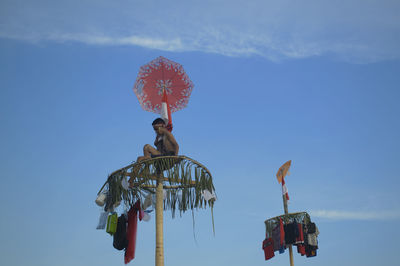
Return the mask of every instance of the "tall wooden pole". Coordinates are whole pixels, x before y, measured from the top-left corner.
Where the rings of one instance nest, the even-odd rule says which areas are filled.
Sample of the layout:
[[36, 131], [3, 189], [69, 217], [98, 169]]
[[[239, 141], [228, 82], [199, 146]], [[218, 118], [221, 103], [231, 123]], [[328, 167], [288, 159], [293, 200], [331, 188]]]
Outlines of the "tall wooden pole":
[[[288, 245], [289, 249], [289, 254], [290, 262], [290, 266], [294, 266], [293, 255], [292, 244], [290, 244]], [[286, 194], [283, 194], [283, 202], [285, 215], [289, 214], [288, 213], [288, 208], [287, 203]]]
[[160, 174], [157, 181], [156, 192], [156, 242], [155, 261], [155, 265], [158, 266], [164, 266], [164, 258], [163, 237], [163, 176], [164, 175]]

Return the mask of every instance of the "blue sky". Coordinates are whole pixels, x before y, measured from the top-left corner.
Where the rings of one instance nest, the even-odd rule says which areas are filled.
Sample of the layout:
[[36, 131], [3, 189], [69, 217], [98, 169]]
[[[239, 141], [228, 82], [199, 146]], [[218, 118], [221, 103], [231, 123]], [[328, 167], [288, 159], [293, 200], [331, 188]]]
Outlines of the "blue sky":
[[[195, 85], [187, 108], [173, 114], [175, 135], [181, 147], [181, 153], [196, 159], [207, 166], [213, 174], [218, 198], [215, 208], [216, 237], [212, 233], [210, 210], [196, 210], [195, 242], [190, 213], [174, 219], [165, 211], [165, 265], [288, 265], [288, 254], [277, 255], [270, 261], [264, 261], [261, 245], [265, 233], [264, 220], [282, 213], [281, 190], [274, 176], [279, 166], [289, 159], [293, 161], [291, 174], [286, 180], [291, 200], [289, 211], [309, 211], [321, 231], [319, 255], [314, 258], [294, 257], [295, 265], [362, 265], [395, 264], [400, 214], [400, 201], [396, 194], [400, 188], [397, 161], [400, 157], [399, 89], [400, 79], [400, 21], [397, 16], [400, 10], [399, 1], [249, 1], [68, 1], [57, 3], [53, 1], [2, 1], [0, 7], [0, 115], [2, 202], [0, 265], [123, 265], [123, 254], [112, 247], [112, 240], [105, 232], [95, 230], [100, 210], [94, 203], [97, 192], [109, 173], [130, 163], [140, 154], [143, 144], [153, 142], [154, 134], [149, 124], [156, 116], [141, 109], [132, 89], [140, 66], [161, 55], [182, 64]], [[151, 221], [139, 223], [136, 259], [130, 264], [149, 265], [154, 264], [154, 216]]]

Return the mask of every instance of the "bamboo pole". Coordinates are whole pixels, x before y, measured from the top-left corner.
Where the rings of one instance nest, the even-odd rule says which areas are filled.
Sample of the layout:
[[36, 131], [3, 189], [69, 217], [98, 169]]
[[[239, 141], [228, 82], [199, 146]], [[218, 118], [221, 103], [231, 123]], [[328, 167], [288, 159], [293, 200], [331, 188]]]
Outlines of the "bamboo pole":
[[[294, 266], [293, 253], [292, 244], [290, 244], [288, 245], [289, 249], [289, 254], [290, 262], [290, 266]], [[285, 194], [281, 195], [283, 196], [283, 202], [285, 215], [289, 214], [288, 213], [288, 208], [286, 196]]]
[[158, 180], [157, 179], [156, 196], [156, 240], [155, 261], [155, 265], [158, 266], [164, 266], [164, 258], [163, 237], [163, 177], [161, 173]]

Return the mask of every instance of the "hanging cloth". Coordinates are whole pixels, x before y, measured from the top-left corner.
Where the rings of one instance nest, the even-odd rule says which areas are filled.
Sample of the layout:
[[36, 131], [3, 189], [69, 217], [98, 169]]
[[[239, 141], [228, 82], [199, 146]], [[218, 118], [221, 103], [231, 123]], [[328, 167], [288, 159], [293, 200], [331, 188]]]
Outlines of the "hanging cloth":
[[128, 245], [127, 230], [127, 220], [124, 213], [119, 218], [118, 216], [117, 228], [115, 233], [113, 236], [113, 245], [117, 250], [121, 250], [125, 249]]
[[139, 220], [142, 220], [143, 214], [140, 207], [140, 201], [137, 201], [131, 209], [129, 210], [128, 215], [128, 226], [127, 230], [128, 246], [125, 251], [125, 254], [124, 261], [126, 265], [128, 263], [135, 258], [136, 237], [137, 235], [137, 224], [138, 212], [139, 214]]
[[307, 240], [308, 245], [318, 247], [318, 243], [317, 238], [319, 234], [319, 231], [317, 227], [314, 223], [311, 223], [313, 227], [312, 226], [313, 231], [312, 232], [314, 233], [308, 233], [307, 236], [308, 239]]
[[294, 244], [296, 241], [296, 239], [299, 235], [298, 225], [296, 221], [291, 222], [293, 223], [289, 223], [284, 225], [285, 237], [285, 242], [287, 245], [290, 244]]
[[280, 225], [280, 242], [281, 246], [283, 246], [285, 242], [285, 234], [283, 222], [281, 218], [279, 218], [280, 223], [279, 227]]
[[305, 246], [304, 244], [298, 244], [297, 247], [297, 252], [301, 254], [301, 256], [302, 256], [306, 255], [306, 251]]
[[278, 251], [281, 253], [283, 253], [285, 249], [285, 235], [283, 222], [281, 218], [279, 218], [279, 223], [272, 231], [272, 238], [274, 242], [274, 251]]
[[304, 225], [300, 223], [296, 224], [298, 225], [298, 230], [299, 234], [297, 238], [296, 239], [295, 245], [296, 244], [303, 244], [304, 242], [303, 226]]
[[297, 252], [301, 254], [301, 256], [307, 255], [306, 254], [305, 244], [304, 237], [304, 231], [303, 229], [305, 225], [298, 223], [299, 235], [296, 239], [297, 251]]
[[112, 235], [116, 232], [117, 227], [117, 223], [118, 217], [117, 212], [116, 214], [115, 212], [110, 215], [109, 215], [107, 219], [106, 232]]
[[262, 246], [262, 248], [264, 251], [265, 260], [268, 260], [274, 257], [274, 242], [272, 238], [267, 238], [263, 241]]
[[99, 222], [96, 228], [96, 229], [101, 230], [101, 229], [105, 229], [107, 221], [108, 213], [106, 212], [101, 212], [99, 219]]

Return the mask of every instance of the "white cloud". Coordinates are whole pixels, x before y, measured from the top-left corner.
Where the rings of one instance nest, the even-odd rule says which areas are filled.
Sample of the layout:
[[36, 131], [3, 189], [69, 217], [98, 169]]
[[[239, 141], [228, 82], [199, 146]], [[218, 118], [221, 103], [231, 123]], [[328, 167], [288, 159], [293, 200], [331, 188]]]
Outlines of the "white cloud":
[[310, 212], [311, 217], [316, 217], [329, 219], [340, 220], [396, 220], [400, 219], [400, 211], [348, 211], [328, 210], [315, 210]]
[[262, 56], [272, 60], [303, 58], [326, 55], [353, 62], [374, 62], [383, 60], [400, 59], [400, 21], [397, 16], [400, 11], [400, 2], [392, 0], [346, 0], [333, 1], [325, 0], [292, 1], [288, 0], [273, 1], [261, 0], [246, 1], [232, 0], [177, 1], [137, 0], [88, 0], [59, 2], [46, 0], [31, 1], [23, 0], [3, 0], [0, 7], [0, 37], [38, 42], [45, 40], [63, 42], [70, 41], [81, 42], [91, 45], [132, 45], [168, 51], [198, 51], [221, 54], [228, 56], [246, 56], [253, 55]]
[[180, 39], [178, 38], [167, 40], [160, 39], [148, 37], [143, 37], [135, 36], [115, 38], [110, 37], [106, 36], [96, 35], [74, 34], [51, 34], [44, 39], [51, 40], [60, 42], [71, 41], [81, 42], [86, 44], [101, 45], [133, 45], [155, 49], [163, 50], [168, 51], [183, 51], [184, 49]]

